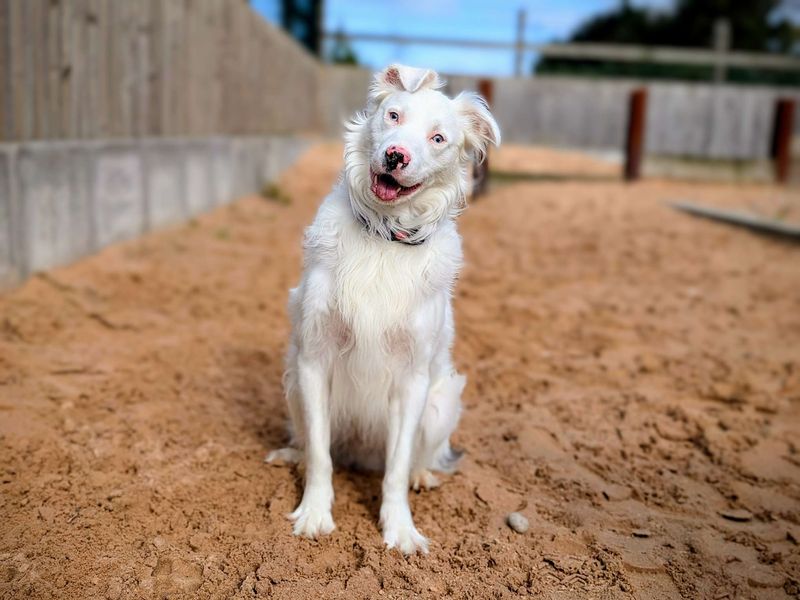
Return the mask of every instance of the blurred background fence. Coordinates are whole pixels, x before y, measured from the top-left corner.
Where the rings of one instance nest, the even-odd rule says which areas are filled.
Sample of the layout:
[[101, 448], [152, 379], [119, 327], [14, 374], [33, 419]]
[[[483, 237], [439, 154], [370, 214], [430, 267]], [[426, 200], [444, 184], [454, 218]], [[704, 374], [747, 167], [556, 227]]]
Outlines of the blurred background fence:
[[254, 134], [316, 130], [318, 123], [319, 65], [311, 54], [240, 0], [209, 0], [188, 2], [181, 0], [1, 0], [0, 5], [0, 68], [3, 74], [0, 98], [0, 133], [5, 140], [78, 139], [137, 136], [194, 136], [228, 134]]
[[[156, 136], [198, 136], [314, 132], [338, 135], [343, 120], [362, 107], [371, 74], [370, 70], [321, 64], [314, 56], [239, 0], [209, 0], [195, 3], [182, 0], [3, 0], [0, 4], [0, 64], [2, 71], [0, 102], [0, 133], [5, 141], [61, 139], [97, 139]], [[800, 89], [763, 86], [724, 86], [691, 82], [651, 82], [539, 76], [494, 78], [494, 110], [508, 141], [607, 150], [622, 148], [627, 120], [627, 99], [631, 90], [646, 83], [651, 93], [646, 128], [647, 151], [652, 154], [728, 159], [768, 159], [777, 98], [800, 99]], [[449, 92], [477, 88], [478, 77], [449, 76]], [[580, 45], [563, 45], [576, 54]], [[552, 44], [548, 53], [560, 54]], [[800, 119], [794, 129], [800, 133]]]
[[[538, 144], [599, 150], [620, 150], [624, 144], [628, 115], [628, 98], [632, 90], [645, 85], [649, 90], [649, 107], [646, 128], [647, 150], [650, 154], [728, 159], [766, 159], [770, 157], [775, 105], [778, 98], [787, 97], [800, 101], [800, 90], [793, 88], [672, 82], [648, 82], [633, 80], [606, 80], [540, 76], [533, 78], [493, 78], [493, 109], [507, 143]], [[361, 108], [371, 76], [371, 71], [350, 67], [327, 66], [324, 73], [325, 107], [324, 123], [328, 134], [340, 132], [342, 120]], [[478, 89], [479, 77], [448, 76], [448, 91], [453, 93], [466, 89]]]

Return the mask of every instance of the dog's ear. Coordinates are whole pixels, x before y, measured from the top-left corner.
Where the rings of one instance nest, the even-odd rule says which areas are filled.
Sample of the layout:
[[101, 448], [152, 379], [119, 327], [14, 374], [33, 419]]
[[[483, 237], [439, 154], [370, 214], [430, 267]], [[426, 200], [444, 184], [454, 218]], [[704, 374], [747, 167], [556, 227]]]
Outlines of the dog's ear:
[[485, 100], [479, 94], [472, 92], [462, 92], [454, 100], [464, 125], [465, 135], [465, 149], [475, 152], [479, 161], [484, 160], [489, 144], [499, 146], [501, 139], [501, 135], [498, 124], [492, 115]]
[[436, 89], [442, 87], [444, 83], [435, 71], [396, 64], [393, 64], [376, 74], [370, 88], [369, 98], [370, 104], [374, 106], [380, 103], [386, 96], [395, 91], [405, 91], [412, 93], [425, 88]]

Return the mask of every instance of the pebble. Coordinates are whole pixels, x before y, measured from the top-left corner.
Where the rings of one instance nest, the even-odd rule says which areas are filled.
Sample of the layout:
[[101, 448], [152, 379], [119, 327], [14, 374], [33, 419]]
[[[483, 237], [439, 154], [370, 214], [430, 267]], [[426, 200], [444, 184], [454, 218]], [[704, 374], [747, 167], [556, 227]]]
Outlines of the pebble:
[[747, 522], [752, 520], [753, 516], [750, 512], [744, 509], [733, 509], [720, 512], [720, 515], [724, 518], [732, 521], [741, 522]]
[[526, 532], [529, 527], [529, 523], [526, 517], [524, 517], [521, 513], [517, 512], [512, 512], [507, 516], [506, 521], [509, 527], [516, 532], [521, 534]]
[[635, 537], [640, 538], [647, 538], [651, 537], [651, 532], [647, 530], [643, 529], [636, 529], [632, 531], [632, 535]]

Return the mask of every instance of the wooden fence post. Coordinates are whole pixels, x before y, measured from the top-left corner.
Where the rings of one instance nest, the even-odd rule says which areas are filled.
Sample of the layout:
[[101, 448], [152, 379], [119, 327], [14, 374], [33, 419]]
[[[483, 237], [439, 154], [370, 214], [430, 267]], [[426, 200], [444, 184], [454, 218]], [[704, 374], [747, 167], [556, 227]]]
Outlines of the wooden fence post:
[[[487, 153], [482, 164], [474, 163], [473, 168], [473, 197], [479, 196], [485, 193], [488, 185], [489, 163], [488, 148]], [[491, 109], [493, 102], [493, 94], [494, 88], [492, 79], [480, 79], [477, 84], [479, 94], [485, 99]]]
[[477, 85], [479, 94], [486, 100], [487, 104], [491, 107], [493, 104], [493, 90], [494, 88], [492, 79], [480, 79]]
[[777, 183], [784, 184], [788, 182], [791, 162], [791, 147], [796, 101], [788, 98], [779, 98], [775, 105], [775, 116], [772, 140], [772, 157], [775, 163], [775, 178]]
[[639, 179], [644, 148], [647, 102], [647, 90], [639, 87], [631, 92], [629, 100], [628, 122], [625, 153], [624, 178], [628, 181], [633, 181]]

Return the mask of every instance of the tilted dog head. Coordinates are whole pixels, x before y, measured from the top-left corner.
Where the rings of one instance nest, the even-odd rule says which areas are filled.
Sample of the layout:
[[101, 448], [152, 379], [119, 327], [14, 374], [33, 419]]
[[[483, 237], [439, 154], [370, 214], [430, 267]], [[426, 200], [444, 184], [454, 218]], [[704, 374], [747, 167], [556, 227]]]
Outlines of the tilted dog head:
[[376, 75], [370, 90], [367, 108], [348, 124], [345, 153], [345, 176], [354, 209], [375, 228], [388, 218], [396, 229], [417, 230], [433, 227], [440, 220], [454, 214], [464, 203], [468, 186], [467, 169], [474, 156], [483, 159], [489, 144], [500, 144], [500, 131], [484, 100], [476, 94], [465, 92], [452, 99], [437, 91], [443, 84], [434, 71], [393, 64]]

